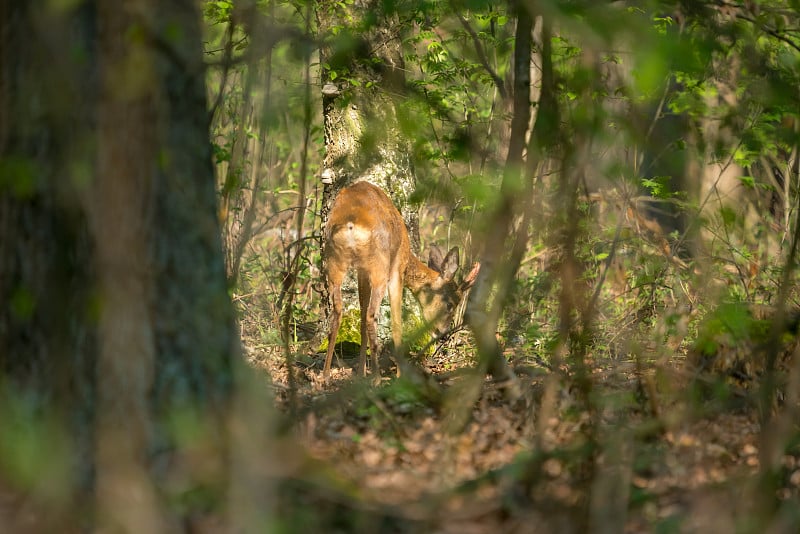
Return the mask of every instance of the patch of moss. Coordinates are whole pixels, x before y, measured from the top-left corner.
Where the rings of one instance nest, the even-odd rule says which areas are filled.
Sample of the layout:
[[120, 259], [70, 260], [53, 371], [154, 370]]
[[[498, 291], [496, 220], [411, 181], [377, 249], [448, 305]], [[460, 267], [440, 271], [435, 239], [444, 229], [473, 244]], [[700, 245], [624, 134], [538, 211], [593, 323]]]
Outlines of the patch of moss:
[[[360, 311], [356, 308], [343, 313], [342, 319], [336, 340], [337, 343], [346, 342], [354, 343], [359, 345], [361, 344], [360, 323]], [[320, 353], [326, 351], [328, 347], [328, 340], [325, 336], [319, 349]]]

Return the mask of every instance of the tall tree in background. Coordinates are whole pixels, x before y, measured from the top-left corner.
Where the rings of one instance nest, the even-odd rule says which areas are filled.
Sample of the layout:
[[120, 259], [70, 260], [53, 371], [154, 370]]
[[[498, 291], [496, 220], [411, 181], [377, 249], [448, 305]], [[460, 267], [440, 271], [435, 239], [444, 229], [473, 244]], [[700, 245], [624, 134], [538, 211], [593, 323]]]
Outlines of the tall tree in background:
[[[233, 386], [235, 344], [221, 252], [209, 139], [199, 16], [191, 1], [164, 5], [144, 0], [121, 3], [0, 2], [0, 189], [0, 299], [12, 305], [0, 307], [0, 439], [4, 453], [0, 471], [0, 484], [34, 497], [29, 507], [48, 505], [50, 512], [40, 517], [46, 531], [87, 522], [70, 508], [76, 504], [96, 510], [90, 524], [133, 532], [157, 532], [220, 510], [212, 507], [226, 491], [229, 454], [227, 418]], [[16, 466], [21, 454], [34, 460]], [[40, 445], [29, 451], [31, 434]]]
[[[511, 381], [513, 397], [519, 395], [496, 338], [496, 333], [510, 290], [510, 281], [514, 279], [526, 246], [532, 193], [531, 185], [533, 177], [525, 165], [526, 138], [531, 117], [531, 70], [534, 15], [527, 4], [513, 1], [510, 11], [515, 15], [516, 23], [513, 62], [513, 101], [510, 136], [499, 196], [483, 237], [483, 250], [481, 254], [481, 269], [476, 286], [470, 294], [466, 317], [475, 337], [481, 360], [481, 370], [490, 372], [496, 379]], [[523, 216], [523, 222], [515, 232], [522, 234], [516, 238], [520, 244], [515, 246], [514, 220], [518, 216]], [[490, 299], [495, 286], [500, 288]], [[545, 104], [551, 102], [545, 93]], [[544, 116], [554, 111], [547, 109]]]
[[[405, 70], [402, 43], [404, 23], [398, 13], [386, 10], [389, 4], [378, 0], [368, 0], [349, 3], [321, 0], [316, 3], [316, 14], [321, 46], [320, 51], [325, 155], [322, 161], [323, 190], [320, 222], [323, 229], [327, 222], [328, 212], [337, 193], [341, 188], [358, 181], [368, 180], [386, 191], [402, 215], [409, 233], [412, 251], [419, 253], [419, 227], [417, 207], [409, 204], [409, 198], [416, 186], [412, 155], [401, 124], [404, 118]], [[349, 308], [357, 306], [355, 282], [352, 278], [345, 281], [343, 292], [345, 306]], [[324, 292], [323, 303], [329, 300]], [[404, 301], [411, 302], [407, 295]]]
[[356, 181], [367, 180], [385, 189], [404, 216], [414, 251], [419, 249], [419, 232], [416, 210], [408, 206], [408, 198], [415, 188], [415, 178], [409, 146], [400, 128], [403, 117], [402, 100], [405, 93], [405, 72], [401, 33], [403, 29], [398, 13], [384, 11], [387, 4], [378, 0], [359, 1], [350, 4], [323, 0], [316, 3], [316, 13], [321, 41], [323, 116], [326, 148], [322, 173], [326, 187], [323, 200], [323, 226], [331, 202], [340, 188]]

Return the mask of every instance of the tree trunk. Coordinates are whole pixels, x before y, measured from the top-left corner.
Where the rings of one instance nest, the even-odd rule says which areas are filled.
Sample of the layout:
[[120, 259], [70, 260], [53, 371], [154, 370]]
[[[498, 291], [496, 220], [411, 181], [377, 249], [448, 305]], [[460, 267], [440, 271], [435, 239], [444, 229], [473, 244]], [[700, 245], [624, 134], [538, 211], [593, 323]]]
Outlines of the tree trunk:
[[[319, 0], [316, 6], [318, 26], [323, 43], [321, 50], [324, 136], [326, 152], [322, 163], [323, 197], [320, 223], [325, 227], [332, 202], [340, 189], [357, 181], [368, 181], [384, 189], [402, 214], [408, 230], [412, 249], [416, 254], [419, 250], [418, 210], [407, 202], [415, 187], [416, 181], [410, 149], [400, 130], [399, 115], [403, 111], [398, 99], [404, 93], [405, 80], [401, 38], [397, 16], [382, 13], [382, 4], [374, 0], [360, 0], [351, 5], [325, 0]], [[356, 282], [352, 278], [343, 285], [343, 295], [346, 309], [358, 309]], [[373, 25], [363, 28], [348, 26], [348, 20], [360, 21], [362, 13], [373, 13], [377, 15]], [[388, 338], [387, 322], [382, 320], [380, 336], [384, 339]], [[323, 306], [330, 310], [326, 290], [323, 294]]]
[[[155, 531], [189, 525], [225, 498], [229, 457], [227, 419], [232, 392], [235, 350], [232, 309], [227, 293], [216, 212], [198, 12], [190, 2], [162, 6], [150, 1], [131, 1], [120, 5], [86, 2], [74, 10], [55, 11], [41, 2], [0, 2], [0, 84], [0, 299], [13, 305], [0, 307], [0, 434], [4, 453], [18, 445], [14, 425], [23, 425], [49, 439], [50, 446], [29, 451], [35, 458], [29, 472], [10, 478], [0, 470], [0, 488], [29, 495], [29, 506], [47, 506], [48, 513], [39, 513], [42, 531], [91, 525], [134, 532]], [[0, 524], [14, 525], [17, 518], [4, 517], [0, 509]], [[85, 519], [93, 507], [95, 519]]]
[[[506, 382], [508, 397], [517, 397], [519, 393], [516, 380], [509, 368], [496, 338], [496, 331], [510, 291], [510, 281], [515, 277], [524, 250], [508, 237], [513, 234], [513, 221], [517, 215], [529, 210], [532, 193], [530, 189], [531, 178], [524, 170], [525, 141], [531, 117], [531, 66], [533, 16], [526, 5], [519, 3], [512, 3], [517, 20], [514, 51], [513, 111], [509, 144], [499, 198], [491, 213], [481, 256], [481, 268], [475, 285], [470, 294], [465, 318], [474, 335], [481, 360], [480, 370], [489, 372], [498, 381]], [[521, 244], [527, 242], [528, 222], [529, 215], [525, 215], [518, 231], [526, 234], [516, 241]], [[546, 120], [547, 111], [538, 113], [537, 120]], [[547, 99], [547, 92], [543, 82], [541, 98]], [[547, 38], [543, 31], [543, 40]]]
[[[319, 32], [323, 39], [321, 51], [323, 95], [323, 114], [326, 152], [323, 161], [323, 226], [332, 201], [339, 189], [357, 181], [367, 180], [384, 189], [401, 212], [408, 228], [413, 250], [419, 250], [419, 233], [417, 211], [408, 205], [408, 198], [415, 188], [415, 175], [408, 145], [400, 130], [398, 115], [401, 111], [396, 100], [404, 90], [405, 80], [401, 38], [396, 17], [380, 14], [381, 4], [373, 0], [360, 1], [345, 9], [339, 3], [324, 0], [317, 3]], [[367, 12], [378, 13], [378, 18], [374, 26], [362, 29], [343, 26], [350, 15]], [[332, 28], [338, 28], [338, 33], [334, 36]]]
[[[75, 504], [89, 500], [94, 474], [92, 467], [96, 387], [97, 335], [94, 318], [92, 246], [85, 213], [78, 206], [76, 184], [85, 183], [93, 169], [88, 149], [91, 140], [84, 134], [96, 122], [90, 103], [93, 68], [64, 53], [70, 41], [73, 50], [91, 53], [91, 10], [82, 6], [69, 19], [41, 16], [42, 2], [0, 1], [0, 124], [0, 303], [0, 419], [0, 450], [4, 456], [0, 470], [0, 492], [29, 496], [26, 503], [5, 514], [0, 508], [0, 523], [14, 531], [28, 507], [47, 506], [49, 513], [40, 515], [36, 527], [49, 532], [76, 525], [77, 517], [71, 515]], [[33, 460], [25, 471], [7, 471], [15, 450], [24, 450]], [[26, 445], [26, 436], [36, 439]]]

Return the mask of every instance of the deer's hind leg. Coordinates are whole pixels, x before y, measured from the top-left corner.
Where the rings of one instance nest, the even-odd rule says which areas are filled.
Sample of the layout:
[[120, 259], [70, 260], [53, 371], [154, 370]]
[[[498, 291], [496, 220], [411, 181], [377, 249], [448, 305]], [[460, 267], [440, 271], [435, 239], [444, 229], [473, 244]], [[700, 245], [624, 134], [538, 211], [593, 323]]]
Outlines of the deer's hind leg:
[[402, 351], [402, 309], [403, 287], [402, 279], [399, 274], [399, 270], [396, 269], [392, 271], [398, 274], [391, 275], [388, 284], [388, 290], [391, 313], [391, 323], [393, 343], [393, 356], [396, 366], [396, 371], [398, 378], [401, 374], [401, 366], [405, 363]]
[[331, 301], [331, 315], [329, 318], [329, 326], [328, 345], [326, 357], [323, 369], [323, 378], [327, 380], [330, 374], [330, 369], [337, 336], [341, 321], [343, 308], [341, 288], [343, 275], [338, 271], [328, 273], [328, 288]]
[[362, 342], [359, 361], [359, 371], [362, 376], [366, 376], [366, 350], [368, 345], [370, 350], [372, 371], [374, 382], [379, 383], [380, 375], [379, 356], [380, 352], [377, 331], [377, 320], [382, 299], [386, 292], [386, 282], [380, 279], [376, 280], [370, 280], [366, 272], [359, 272], [358, 278], [359, 286], [359, 295], [361, 310], [361, 328]]

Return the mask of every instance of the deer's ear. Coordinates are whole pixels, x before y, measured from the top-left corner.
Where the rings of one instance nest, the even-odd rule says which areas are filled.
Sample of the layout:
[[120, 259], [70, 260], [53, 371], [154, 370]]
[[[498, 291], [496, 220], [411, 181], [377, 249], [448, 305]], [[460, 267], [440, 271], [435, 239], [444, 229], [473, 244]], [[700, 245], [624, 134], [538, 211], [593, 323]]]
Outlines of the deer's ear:
[[461, 285], [461, 289], [465, 290], [473, 286], [476, 280], [480, 270], [480, 263], [476, 262], [473, 266], [470, 272], [465, 277]]
[[447, 254], [442, 262], [440, 271], [443, 279], [448, 280], [452, 279], [459, 266], [459, 252], [457, 247], [453, 247]]
[[432, 269], [436, 271], [441, 273], [442, 269], [442, 265], [444, 257], [443, 253], [440, 247], [436, 245], [430, 245], [428, 266]]

